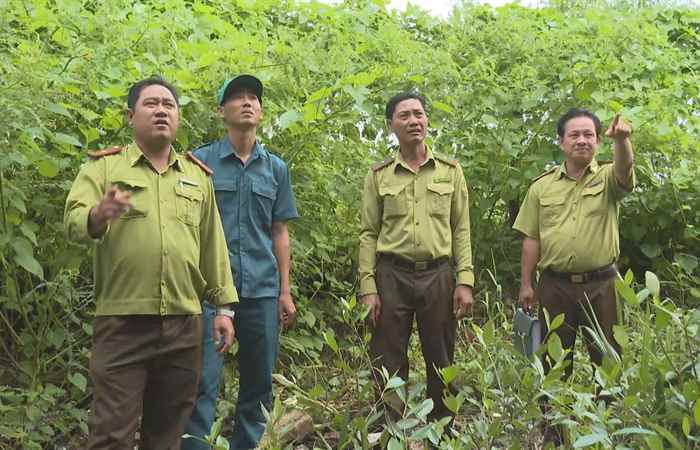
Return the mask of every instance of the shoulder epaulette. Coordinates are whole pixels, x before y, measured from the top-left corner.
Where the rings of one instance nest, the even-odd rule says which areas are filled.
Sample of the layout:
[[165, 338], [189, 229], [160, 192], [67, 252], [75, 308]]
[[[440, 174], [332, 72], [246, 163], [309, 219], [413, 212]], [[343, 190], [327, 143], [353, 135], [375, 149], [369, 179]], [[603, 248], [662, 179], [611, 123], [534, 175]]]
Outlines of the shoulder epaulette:
[[543, 177], [552, 173], [557, 170], [559, 166], [555, 166], [534, 178], [532, 180], [533, 183]]
[[459, 163], [456, 159], [446, 157], [442, 155], [438, 154], [434, 154], [434, 158], [438, 159], [438, 160], [454, 167], [458, 167]]
[[391, 164], [394, 160], [394, 158], [392, 157], [387, 157], [384, 161], [376, 163], [372, 165], [372, 169], [375, 173], [376, 172], [386, 167]]
[[92, 159], [99, 159], [103, 157], [112, 155], [117, 154], [123, 151], [124, 147], [113, 146], [105, 149], [94, 151], [87, 151], [88, 156]]
[[187, 154], [187, 159], [194, 163], [196, 165], [209, 176], [213, 175], [214, 171], [197, 158], [196, 158], [192, 152], [193, 151], [188, 151]]
[[205, 143], [197, 147], [192, 150], [193, 152], [197, 150], [205, 147], [210, 146], [216, 142], [217, 141], [213, 141]]

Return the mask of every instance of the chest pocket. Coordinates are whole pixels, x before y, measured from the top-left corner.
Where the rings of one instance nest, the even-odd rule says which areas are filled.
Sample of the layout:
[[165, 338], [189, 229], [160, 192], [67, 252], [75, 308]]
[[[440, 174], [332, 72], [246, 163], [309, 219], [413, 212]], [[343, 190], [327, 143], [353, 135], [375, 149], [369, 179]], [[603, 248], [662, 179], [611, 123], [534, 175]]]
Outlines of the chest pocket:
[[214, 178], [213, 182], [216, 200], [222, 219], [225, 223], [227, 216], [236, 212], [237, 205], [239, 200], [238, 195], [238, 179], [222, 179]]
[[608, 209], [604, 194], [605, 186], [605, 182], [601, 182], [591, 187], [584, 187], [582, 194], [582, 213], [584, 217], [588, 216], [592, 216], [605, 214]]
[[258, 213], [262, 215], [263, 223], [269, 226], [271, 225], [274, 204], [276, 199], [276, 189], [272, 186], [259, 182], [253, 182], [251, 187], [253, 194], [251, 200], [253, 202], [253, 206]]
[[450, 183], [431, 183], [427, 185], [428, 195], [427, 199], [429, 212], [431, 215], [438, 216], [444, 216], [449, 214], [451, 206], [452, 195], [454, 191], [454, 186]]
[[203, 198], [203, 193], [200, 187], [190, 186], [189, 185], [177, 184], [175, 187], [175, 192], [176, 196], [175, 200], [176, 206], [176, 214], [179, 221], [191, 226], [199, 226], [201, 217], [202, 202]]
[[548, 197], [540, 198], [540, 224], [543, 226], [552, 226], [556, 225], [562, 221], [565, 210], [565, 197]]
[[380, 185], [378, 189], [379, 194], [382, 199], [383, 207], [383, 217], [388, 218], [392, 217], [403, 216], [407, 214], [407, 198], [405, 192], [406, 184], [396, 184], [392, 185]]
[[130, 192], [131, 196], [130, 200], [132, 207], [124, 214], [119, 218], [122, 220], [126, 220], [139, 219], [147, 217], [149, 207], [148, 200], [147, 183], [140, 180], [125, 179], [121, 180], [115, 180], [109, 184], [116, 186], [121, 190]]

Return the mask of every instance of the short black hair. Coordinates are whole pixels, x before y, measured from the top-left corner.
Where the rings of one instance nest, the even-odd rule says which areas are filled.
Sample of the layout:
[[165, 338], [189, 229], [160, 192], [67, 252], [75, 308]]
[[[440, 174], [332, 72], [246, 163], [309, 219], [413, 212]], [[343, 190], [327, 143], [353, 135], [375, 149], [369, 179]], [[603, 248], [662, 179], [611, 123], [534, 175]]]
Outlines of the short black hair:
[[179, 106], [179, 98], [177, 90], [175, 87], [160, 76], [153, 76], [139, 81], [135, 83], [129, 88], [127, 102], [128, 109], [133, 110], [138, 100], [142, 90], [147, 87], [153, 85], [159, 85], [168, 89], [173, 96], [177, 105]]
[[587, 109], [579, 108], [571, 108], [558, 120], [557, 125], [557, 133], [559, 137], [564, 137], [565, 129], [567, 122], [575, 118], [581, 117], [585, 117], [589, 118], [593, 121], [595, 128], [597, 138], [601, 135], [602, 129], [602, 125], [600, 120], [595, 113]]
[[419, 94], [415, 92], [406, 91], [398, 94], [392, 97], [387, 103], [385, 112], [386, 120], [391, 120], [395, 111], [397, 105], [401, 102], [406, 100], [413, 99], [418, 100], [421, 104], [424, 110], [426, 109], [426, 101], [424, 97]]

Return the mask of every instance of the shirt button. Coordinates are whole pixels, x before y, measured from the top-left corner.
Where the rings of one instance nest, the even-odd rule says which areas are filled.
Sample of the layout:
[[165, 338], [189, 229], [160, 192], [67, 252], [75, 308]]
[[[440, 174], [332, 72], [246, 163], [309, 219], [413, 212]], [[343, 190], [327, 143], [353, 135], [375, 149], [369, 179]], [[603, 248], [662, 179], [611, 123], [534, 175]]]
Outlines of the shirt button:
[[415, 225], [419, 225], [419, 222], [417, 221], [416, 220]]

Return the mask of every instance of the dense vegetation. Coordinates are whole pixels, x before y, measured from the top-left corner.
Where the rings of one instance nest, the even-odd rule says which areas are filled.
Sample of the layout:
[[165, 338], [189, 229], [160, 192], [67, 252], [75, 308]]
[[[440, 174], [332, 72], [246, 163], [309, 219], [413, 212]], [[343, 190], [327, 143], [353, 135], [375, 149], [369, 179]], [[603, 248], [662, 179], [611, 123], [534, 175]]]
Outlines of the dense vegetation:
[[[0, 448], [77, 448], [84, 436], [90, 393], [87, 370], [92, 312], [90, 249], [67, 242], [62, 231], [62, 207], [68, 188], [87, 150], [129, 142], [130, 132], [124, 119], [125, 93], [130, 83], [157, 72], [173, 82], [182, 90], [182, 120], [177, 146], [181, 151], [219, 137], [223, 129], [215, 114], [215, 91], [226, 76], [243, 72], [257, 73], [265, 83], [263, 142], [289, 162], [302, 218], [293, 225], [294, 252], [293, 293], [300, 309], [298, 326], [283, 337], [274, 418], [294, 408], [309, 412], [317, 426], [305, 443], [321, 448], [367, 447], [367, 433], [375, 430], [376, 412], [365, 353], [367, 336], [355, 295], [358, 212], [361, 182], [369, 164], [387, 155], [391, 141], [383, 126], [385, 100], [401, 89], [417, 89], [430, 99], [431, 142], [440, 152], [459, 158], [470, 186], [473, 249], [478, 281], [474, 318], [461, 324], [456, 365], [443, 375], [460, 383], [460, 394], [448, 401], [458, 415], [456, 438], [440, 432], [440, 424], [426, 425], [420, 357], [416, 359], [405, 418], [381, 437], [388, 448], [402, 448], [408, 440], [439, 439], [452, 448], [527, 448], [538, 440], [539, 397], [552, 397], [550, 418], [565, 425], [574, 448], [700, 448], [700, 313], [694, 308], [700, 296], [700, 180], [697, 176], [700, 159], [700, 11], [678, 6], [632, 8], [628, 2], [554, 2], [554, 7], [536, 9], [463, 5], [445, 22], [411, 7], [405, 14], [387, 13], [382, 0], [355, 0], [335, 6], [265, 0], [109, 0], [0, 0], [0, 294]], [[594, 108], [605, 123], [618, 111], [633, 124], [639, 189], [625, 201], [621, 223], [625, 282], [619, 285], [626, 321], [615, 333], [625, 352], [594, 372], [584, 363], [570, 384], [558, 382], [557, 370], [545, 378], [539, 363], [528, 361], [512, 350], [509, 321], [518, 287], [519, 239], [509, 228], [531, 179], [560, 158], [552, 130], [557, 116], [573, 104]], [[228, 363], [226, 397], [219, 407], [222, 417], [232, 412], [236, 367]], [[616, 398], [609, 406], [595, 403], [591, 380], [595, 379]], [[267, 446], [281, 447], [283, 429], [272, 426]], [[552, 339], [547, 350], [561, 359], [561, 346]]]

